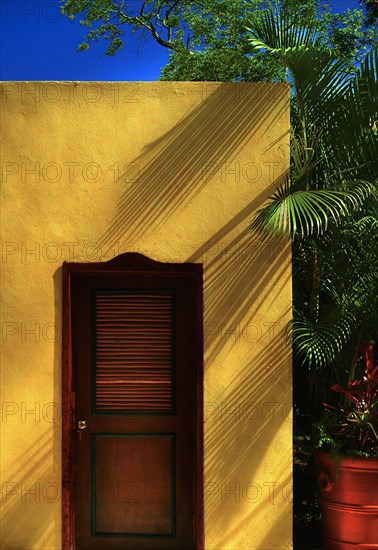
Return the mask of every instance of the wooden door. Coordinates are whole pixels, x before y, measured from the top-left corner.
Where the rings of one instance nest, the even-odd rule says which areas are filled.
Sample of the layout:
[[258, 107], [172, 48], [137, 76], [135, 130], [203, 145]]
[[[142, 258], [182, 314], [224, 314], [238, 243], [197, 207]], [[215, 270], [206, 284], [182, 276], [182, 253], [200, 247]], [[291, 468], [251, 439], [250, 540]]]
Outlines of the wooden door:
[[63, 381], [63, 546], [64, 550], [129, 549], [195, 549], [200, 550], [203, 546], [202, 470], [203, 466], [202, 403], [202, 266], [195, 264], [166, 264], [153, 261], [139, 254], [131, 253], [122, 255], [109, 262], [92, 264], [64, 263], [64, 358]]

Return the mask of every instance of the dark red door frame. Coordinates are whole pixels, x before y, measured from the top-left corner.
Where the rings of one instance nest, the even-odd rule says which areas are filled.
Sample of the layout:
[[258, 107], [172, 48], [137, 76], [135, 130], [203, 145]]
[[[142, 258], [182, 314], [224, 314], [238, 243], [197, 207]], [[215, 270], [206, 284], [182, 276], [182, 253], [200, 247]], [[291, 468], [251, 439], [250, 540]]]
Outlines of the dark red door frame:
[[153, 274], [157, 277], [169, 274], [179, 277], [191, 276], [196, 278], [196, 294], [198, 318], [194, 344], [197, 351], [196, 362], [196, 420], [196, 444], [194, 496], [196, 514], [193, 520], [196, 537], [196, 550], [203, 550], [204, 546], [203, 473], [203, 328], [202, 265], [189, 263], [169, 263], [157, 262], [138, 253], [124, 253], [107, 262], [85, 263], [63, 262], [63, 306], [62, 363], [62, 550], [75, 550], [75, 521], [73, 495], [73, 488], [76, 428], [75, 427], [75, 395], [73, 389], [72, 336], [71, 281], [80, 274], [91, 275], [134, 275]]

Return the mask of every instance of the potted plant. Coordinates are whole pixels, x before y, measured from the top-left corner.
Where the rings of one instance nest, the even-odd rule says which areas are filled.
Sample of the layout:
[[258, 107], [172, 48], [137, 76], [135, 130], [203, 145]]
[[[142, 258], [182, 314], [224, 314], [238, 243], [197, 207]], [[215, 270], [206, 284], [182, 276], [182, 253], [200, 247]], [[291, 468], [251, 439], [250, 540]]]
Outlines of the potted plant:
[[378, 365], [374, 364], [373, 346], [370, 341], [360, 345], [358, 367], [362, 372], [345, 386], [336, 383], [330, 388], [341, 397], [336, 405], [325, 404], [319, 424], [319, 449], [315, 455], [319, 479], [320, 497], [323, 521], [323, 533], [324, 545], [327, 550], [346, 550], [350, 548], [369, 549], [378, 548]]

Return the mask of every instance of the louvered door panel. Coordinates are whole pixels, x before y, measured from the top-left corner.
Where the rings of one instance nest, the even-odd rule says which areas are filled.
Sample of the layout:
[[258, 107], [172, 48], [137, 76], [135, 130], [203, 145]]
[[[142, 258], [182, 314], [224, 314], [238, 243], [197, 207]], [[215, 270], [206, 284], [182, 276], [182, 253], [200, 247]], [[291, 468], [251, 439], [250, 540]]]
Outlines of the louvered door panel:
[[166, 292], [139, 292], [119, 291], [115, 292], [95, 291], [95, 306], [94, 325], [95, 337], [94, 370], [95, 410], [99, 413], [137, 413], [146, 414], [154, 412], [167, 414], [173, 412], [174, 394], [174, 357], [173, 334], [174, 323], [173, 306], [173, 294]]

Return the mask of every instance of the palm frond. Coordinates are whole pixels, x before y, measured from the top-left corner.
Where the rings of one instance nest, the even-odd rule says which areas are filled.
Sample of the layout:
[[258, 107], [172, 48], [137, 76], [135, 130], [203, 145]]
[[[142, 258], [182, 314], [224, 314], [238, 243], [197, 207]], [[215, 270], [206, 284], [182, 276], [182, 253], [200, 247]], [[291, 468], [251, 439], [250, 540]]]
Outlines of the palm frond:
[[[347, 169], [355, 168], [354, 177], [362, 177], [371, 181], [377, 181], [378, 135], [378, 101], [377, 48], [370, 51], [361, 66], [355, 78], [349, 82], [349, 86], [344, 95], [334, 106], [333, 110], [329, 114], [328, 132], [324, 136], [332, 150], [329, 160], [341, 169], [340, 176]], [[345, 179], [341, 177], [339, 181]]]
[[267, 199], [271, 202], [257, 212], [250, 226], [251, 231], [259, 233], [264, 239], [274, 235], [295, 237], [296, 235], [301, 237], [315, 235], [320, 235], [326, 230], [330, 220], [338, 223], [342, 217], [359, 208], [370, 195], [376, 192], [374, 186], [368, 182], [358, 182], [349, 189], [344, 191], [338, 191], [321, 189], [317, 190], [304, 190], [292, 192], [288, 180], [285, 185], [277, 190], [273, 195]]
[[263, 49], [274, 52], [285, 50], [292, 48], [315, 46], [320, 46], [320, 41], [315, 30], [310, 28], [304, 28], [298, 25], [295, 18], [287, 16], [286, 18], [279, 16], [272, 11], [264, 11], [258, 21], [257, 19], [251, 28], [247, 28], [251, 35], [250, 42], [255, 49]]
[[[311, 371], [329, 366], [346, 369], [348, 365], [354, 367], [356, 354], [355, 347], [366, 330], [371, 334], [376, 334], [378, 303], [378, 237], [376, 213], [378, 198], [376, 163], [378, 156], [378, 110], [377, 47], [369, 53], [358, 70], [352, 75], [344, 62], [337, 58], [335, 52], [326, 48], [317, 35], [315, 28], [302, 28], [294, 19], [271, 12], [263, 12], [259, 20], [250, 27], [250, 43], [253, 49], [274, 53], [289, 72], [288, 79], [293, 88], [291, 115], [292, 130], [290, 179], [270, 197], [264, 207], [255, 214], [250, 229], [265, 238], [284, 236], [293, 238], [293, 282], [294, 318], [288, 330], [298, 361], [311, 367]], [[310, 391], [314, 380], [309, 377]]]
[[376, 48], [370, 50], [362, 63], [353, 86], [354, 92], [360, 94], [374, 106], [376, 112], [378, 109], [378, 88], [377, 84], [378, 80], [378, 49]]
[[325, 114], [332, 111], [332, 106], [339, 97], [346, 93], [352, 76], [348, 73], [346, 64], [338, 59], [334, 51], [323, 46], [315, 29], [302, 27], [297, 25], [295, 18], [283, 18], [270, 12], [265, 12], [252, 28], [248, 28], [250, 35], [249, 42], [255, 51], [266, 50], [279, 56], [284, 65], [289, 69], [297, 95], [299, 96], [302, 107], [306, 112], [301, 114], [310, 117], [312, 122], [316, 122], [320, 125], [325, 123]]
[[344, 312], [339, 314], [339, 318], [316, 323], [311, 323], [305, 315], [297, 313], [292, 321], [286, 328], [286, 336], [292, 340], [293, 348], [295, 352], [296, 360], [303, 365], [314, 366], [319, 369], [329, 366], [339, 355], [350, 338], [355, 328], [355, 320], [352, 314]]
[[324, 156], [318, 155], [318, 147], [321, 134], [314, 126], [311, 132], [305, 139], [302, 133], [292, 131], [291, 136], [291, 164], [292, 184], [294, 189], [303, 189], [307, 188], [308, 176], [312, 174], [316, 167], [324, 160]]

